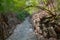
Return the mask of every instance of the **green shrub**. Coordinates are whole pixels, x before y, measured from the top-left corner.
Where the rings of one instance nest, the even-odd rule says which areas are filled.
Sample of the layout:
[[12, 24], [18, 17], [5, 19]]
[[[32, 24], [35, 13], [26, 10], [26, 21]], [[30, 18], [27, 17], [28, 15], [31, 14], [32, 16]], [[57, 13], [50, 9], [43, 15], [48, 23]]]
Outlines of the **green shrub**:
[[24, 17], [26, 17], [30, 14], [26, 11], [22, 11], [18, 13], [17, 14], [17, 18], [22, 21], [26, 18]]

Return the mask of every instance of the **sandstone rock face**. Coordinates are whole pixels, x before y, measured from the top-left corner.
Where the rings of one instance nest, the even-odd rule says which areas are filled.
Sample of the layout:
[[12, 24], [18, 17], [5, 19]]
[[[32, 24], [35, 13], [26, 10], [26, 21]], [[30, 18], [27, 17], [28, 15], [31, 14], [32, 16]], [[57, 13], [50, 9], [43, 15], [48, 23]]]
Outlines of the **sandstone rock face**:
[[[60, 31], [59, 29], [60, 29], [59, 25], [60, 26], [60, 24], [59, 24], [60, 22], [59, 22], [56, 20], [55, 19], [55, 18], [46, 11], [44, 10], [42, 10], [38, 12], [33, 14], [31, 17], [31, 22], [33, 26], [34, 30], [35, 34], [36, 32], [37, 38], [39, 40], [45, 40], [45, 39], [48, 40], [57, 40], [58, 36], [57, 38], [58, 35], [57, 32], [60, 33], [60, 32], [57, 31]], [[58, 20], [59, 20], [60, 20], [59, 17]], [[57, 22], [59, 23], [55, 23]], [[46, 39], [46, 38], [47, 38], [48, 39]]]
[[3, 40], [4, 40], [13, 33], [13, 31], [15, 28], [16, 24], [20, 23], [21, 22], [17, 19], [15, 14], [10, 12], [11, 13], [4, 14], [6, 15], [0, 14], [0, 39]]

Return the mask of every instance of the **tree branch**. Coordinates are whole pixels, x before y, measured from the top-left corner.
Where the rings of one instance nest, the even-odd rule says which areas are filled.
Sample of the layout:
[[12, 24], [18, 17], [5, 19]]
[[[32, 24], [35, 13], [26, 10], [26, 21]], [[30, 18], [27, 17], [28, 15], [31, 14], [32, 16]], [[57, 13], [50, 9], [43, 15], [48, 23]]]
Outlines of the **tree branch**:
[[23, 8], [24, 9], [31, 7], [34, 7], [39, 9], [48, 11], [49, 14], [53, 16], [57, 16], [55, 15], [49, 10], [43, 7], [39, 6], [33, 6], [31, 5]]

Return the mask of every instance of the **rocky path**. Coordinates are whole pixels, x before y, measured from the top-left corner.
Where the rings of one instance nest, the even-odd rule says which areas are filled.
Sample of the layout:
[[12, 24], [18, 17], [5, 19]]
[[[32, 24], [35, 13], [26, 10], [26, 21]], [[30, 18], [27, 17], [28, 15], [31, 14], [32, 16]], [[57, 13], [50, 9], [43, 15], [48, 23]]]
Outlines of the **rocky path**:
[[[37, 40], [37, 39], [33, 31], [32, 26], [29, 21], [29, 17], [27, 17], [23, 23], [17, 25], [16, 28], [11, 36], [7, 39], [5, 40]], [[44, 38], [41, 34], [40, 39], [41, 40], [57, 40], [54, 38], [50, 38], [48, 39]], [[59, 38], [59, 40], [60, 40], [60, 39]]]
[[27, 17], [23, 23], [17, 25], [16, 30], [15, 28], [14, 33], [6, 40], [36, 40], [35, 36], [33, 32], [32, 26], [29, 21], [29, 17]]

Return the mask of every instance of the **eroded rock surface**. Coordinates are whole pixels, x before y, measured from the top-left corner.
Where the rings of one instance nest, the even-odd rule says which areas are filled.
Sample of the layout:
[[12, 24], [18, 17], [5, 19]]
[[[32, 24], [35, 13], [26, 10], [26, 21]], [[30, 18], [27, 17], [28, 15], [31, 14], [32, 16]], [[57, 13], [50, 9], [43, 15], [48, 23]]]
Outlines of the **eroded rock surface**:
[[12, 34], [14, 29], [15, 29], [16, 26], [19, 22], [15, 14], [11, 12], [5, 14], [1, 13], [0, 14], [0, 38], [1, 40], [5, 40], [7, 38]]

